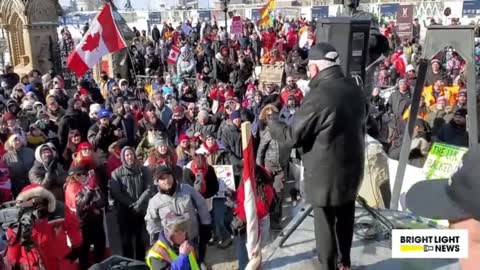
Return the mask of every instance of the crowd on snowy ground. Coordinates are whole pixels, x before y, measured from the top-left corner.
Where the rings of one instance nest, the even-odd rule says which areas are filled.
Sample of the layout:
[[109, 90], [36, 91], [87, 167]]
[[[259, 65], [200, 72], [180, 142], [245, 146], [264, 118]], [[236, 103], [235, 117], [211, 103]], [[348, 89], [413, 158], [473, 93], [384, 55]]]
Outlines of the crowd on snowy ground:
[[[37, 247], [29, 250], [18, 240], [14, 227], [7, 230], [8, 245], [6, 263], [12, 265], [17, 264], [26, 269], [39, 269], [41, 263], [48, 269], [75, 269], [77, 260], [82, 270], [105, 259], [105, 229], [103, 225], [105, 211], [116, 211], [123, 256], [145, 261], [154, 269], [205, 269], [205, 254], [211, 245], [224, 249], [234, 242], [241, 270], [247, 263], [244, 194], [241, 178], [243, 163], [240, 125], [246, 121], [251, 122], [256, 155], [257, 209], [264, 244], [268, 242], [269, 229], [282, 229], [282, 203], [289, 192], [293, 200], [298, 200], [297, 189], [286, 190], [285, 182], [289, 175], [291, 159], [299, 159], [299, 154], [274, 140], [266, 123], [265, 105], [273, 105], [280, 111], [279, 116], [287, 125], [294, 122], [295, 113], [309, 92], [297, 82], [308, 80], [308, 50], [316, 41], [314, 24], [302, 18], [287, 20], [278, 16], [271, 26], [261, 29], [249, 20], [244, 21], [243, 34], [231, 35], [215, 23], [193, 25], [187, 22], [189, 33], [164, 22], [161, 32], [155, 25], [150, 33], [134, 29], [135, 37], [129, 48], [129, 77], [115, 75], [113, 79], [103, 70], [97, 82], [87, 76], [80, 78], [73, 94], [67, 93], [62, 75], [51, 71], [45, 74], [33, 69], [29, 74], [17, 74], [10, 65], [1, 77], [0, 128], [0, 181], [1, 201], [42, 197], [48, 202], [47, 213], [35, 223], [32, 237]], [[465, 61], [452, 48], [447, 48], [431, 61], [413, 137], [410, 159], [411, 164], [422, 166], [432, 142], [439, 141], [461, 146], [468, 146], [466, 123]], [[417, 64], [421, 52], [420, 27], [415, 19], [411, 40], [398, 40], [393, 22], [383, 28], [393, 50], [386, 60], [378, 66], [375, 77], [375, 88], [370, 99], [369, 135], [381, 141], [392, 158], [398, 158], [405, 124], [409, 114]], [[285, 80], [276, 84], [260, 84], [254, 67], [278, 63], [285, 65]], [[214, 168], [218, 165], [232, 165], [234, 187], [228, 187], [218, 179]], [[179, 49], [177, 61], [168, 61], [173, 48]], [[58, 217], [65, 218], [62, 224], [47, 222]], [[63, 29], [63, 40], [70, 40], [68, 29]], [[60, 228], [66, 233], [55, 233], [49, 226]], [[151, 80], [137, 79], [136, 75], [147, 75]], [[385, 91], [392, 92], [387, 101], [383, 98]], [[150, 239], [143, 239], [143, 230], [148, 232]], [[88, 256], [92, 244], [95, 256]]]

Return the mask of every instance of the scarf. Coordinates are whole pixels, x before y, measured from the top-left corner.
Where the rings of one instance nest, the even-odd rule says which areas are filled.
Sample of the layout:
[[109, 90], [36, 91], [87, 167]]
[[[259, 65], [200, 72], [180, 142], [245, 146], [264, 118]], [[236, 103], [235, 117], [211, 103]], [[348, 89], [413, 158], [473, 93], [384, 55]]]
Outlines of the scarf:
[[194, 173], [195, 180], [194, 184], [195, 183], [197, 179], [196, 179], [198, 174], [201, 174], [202, 177], [201, 182], [200, 190], [198, 190], [201, 195], [205, 194], [207, 188], [206, 185], [206, 176], [208, 169], [208, 165], [204, 168], [199, 168], [195, 167], [197, 166], [195, 162], [193, 162], [191, 164], [191, 168], [193, 175]]
[[203, 142], [203, 147], [207, 150], [208, 154], [211, 154], [219, 150], [220, 148], [217, 142], [215, 142], [215, 144], [213, 146], [209, 147], [206, 142]]

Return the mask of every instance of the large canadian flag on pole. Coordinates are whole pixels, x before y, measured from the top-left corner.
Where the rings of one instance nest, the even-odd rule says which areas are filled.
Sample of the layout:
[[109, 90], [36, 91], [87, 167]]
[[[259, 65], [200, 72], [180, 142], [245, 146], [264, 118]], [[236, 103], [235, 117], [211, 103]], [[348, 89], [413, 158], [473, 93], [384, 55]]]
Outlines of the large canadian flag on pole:
[[119, 32], [113, 17], [111, 5], [107, 3], [90, 23], [89, 29], [75, 49], [68, 57], [67, 62], [68, 67], [80, 77], [95, 65], [99, 63], [100, 59], [105, 55], [122, 49], [126, 47], [126, 44]]
[[247, 235], [246, 245], [249, 261], [246, 267], [246, 270], [256, 270], [260, 268], [262, 259], [261, 253], [259, 221], [258, 219], [256, 205], [256, 187], [254, 165], [255, 167], [255, 160], [253, 150], [253, 142], [251, 132], [251, 126], [250, 122], [244, 122], [241, 127], [243, 155], [243, 174], [242, 179], [244, 187], [244, 199], [243, 206], [245, 210]]

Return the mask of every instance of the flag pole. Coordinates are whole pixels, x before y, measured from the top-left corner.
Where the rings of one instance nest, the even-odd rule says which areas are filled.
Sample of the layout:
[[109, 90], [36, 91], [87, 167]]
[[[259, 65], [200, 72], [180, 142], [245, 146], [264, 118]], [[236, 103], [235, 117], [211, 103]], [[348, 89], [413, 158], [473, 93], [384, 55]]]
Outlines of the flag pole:
[[260, 269], [262, 260], [260, 237], [260, 229], [256, 206], [256, 182], [254, 170], [255, 166], [251, 128], [251, 122], [244, 122], [241, 126], [241, 132], [243, 155], [243, 168], [242, 183], [244, 190], [244, 199], [243, 206], [245, 210], [246, 222], [246, 229], [247, 233], [246, 246], [249, 261], [245, 269], [248, 270], [256, 270]]
[[[120, 13], [118, 12], [116, 7], [111, 0], [106, 0], [105, 3], [105, 5], [110, 5], [112, 14], [112, 17], [115, 23], [116, 23], [115, 17], [113, 13], [113, 11], [116, 11], [120, 17], [124, 20], [124, 19]], [[127, 54], [132, 64], [132, 68], [134, 73], [134, 79], [136, 79], [138, 73], [136, 71], [134, 64], [133, 57], [132, 57], [130, 52], [129, 45], [127, 45], [125, 49], [127, 50]], [[119, 34], [125, 43], [126, 44], [128, 43], [124, 41], [127, 39], [125, 39], [123, 34], [118, 27], [118, 25], [116, 25]], [[128, 25], [126, 26], [130, 29], [128, 26]], [[129, 69], [128, 72], [130, 71]]]

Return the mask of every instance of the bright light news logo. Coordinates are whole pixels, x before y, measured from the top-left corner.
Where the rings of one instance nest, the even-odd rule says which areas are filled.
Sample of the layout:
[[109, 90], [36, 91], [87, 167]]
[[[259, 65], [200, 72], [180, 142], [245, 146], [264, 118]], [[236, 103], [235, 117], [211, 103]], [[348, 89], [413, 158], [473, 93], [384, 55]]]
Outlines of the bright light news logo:
[[411, 230], [405, 229], [407, 230], [393, 230], [392, 235], [392, 258], [464, 258], [468, 257], [468, 230]]

